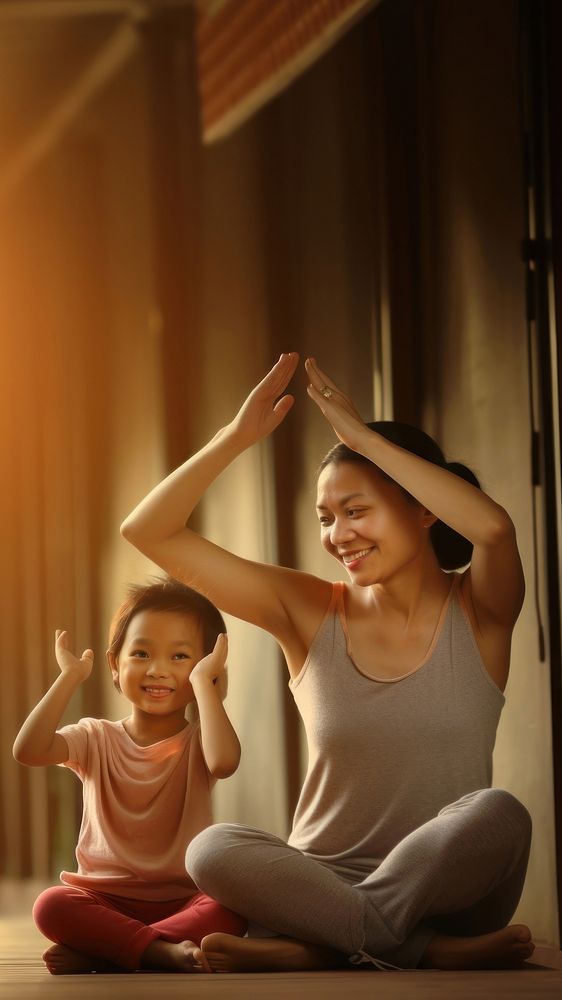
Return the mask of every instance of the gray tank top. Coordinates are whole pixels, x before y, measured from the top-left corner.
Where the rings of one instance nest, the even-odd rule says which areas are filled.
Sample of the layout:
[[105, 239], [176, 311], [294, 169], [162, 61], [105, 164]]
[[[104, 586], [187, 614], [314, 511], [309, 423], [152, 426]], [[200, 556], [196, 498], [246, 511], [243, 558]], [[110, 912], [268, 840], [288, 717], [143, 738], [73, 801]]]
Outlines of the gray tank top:
[[492, 755], [499, 718], [505, 699], [482, 662], [462, 600], [456, 576], [442, 611], [430, 649], [421, 665], [395, 680], [376, 680], [362, 673], [351, 658], [344, 604], [344, 582], [334, 584], [331, 602], [299, 674], [288, 683], [305, 726], [308, 746], [308, 768], [296, 810], [289, 843], [350, 879], [360, 880], [373, 870], [402, 838], [438, 813], [440, 809], [472, 791], [491, 786]]

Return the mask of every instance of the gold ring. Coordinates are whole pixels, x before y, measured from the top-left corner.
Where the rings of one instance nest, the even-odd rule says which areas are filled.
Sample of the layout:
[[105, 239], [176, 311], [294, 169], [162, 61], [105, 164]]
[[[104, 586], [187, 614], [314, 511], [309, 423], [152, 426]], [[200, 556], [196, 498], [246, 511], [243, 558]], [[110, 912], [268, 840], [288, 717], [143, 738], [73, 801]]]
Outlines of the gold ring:
[[327, 399], [328, 399], [333, 395], [333, 391], [330, 387], [326, 385], [320, 391], [323, 396]]

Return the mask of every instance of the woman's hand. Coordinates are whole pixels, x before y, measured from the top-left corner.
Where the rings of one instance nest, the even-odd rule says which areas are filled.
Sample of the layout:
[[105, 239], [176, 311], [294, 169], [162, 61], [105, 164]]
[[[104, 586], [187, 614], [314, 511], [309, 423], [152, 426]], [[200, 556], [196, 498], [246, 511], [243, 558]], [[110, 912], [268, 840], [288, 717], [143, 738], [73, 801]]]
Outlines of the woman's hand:
[[371, 433], [359, 415], [352, 402], [319, 367], [315, 359], [310, 358], [305, 361], [305, 366], [310, 382], [307, 388], [308, 393], [332, 426], [340, 441], [353, 450], [362, 453], [362, 445], [365, 441], [365, 436]]
[[68, 675], [78, 679], [80, 683], [86, 680], [89, 676], [93, 667], [94, 655], [93, 651], [89, 649], [84, 650], [79, 660], [68, 647], [68, 632], [65, 630], [56, 630], [55, 649], [56, 659], [62, 674]]
[[300, 356], [295, 352], [280, 355], [279, 360], [249, 395], [231, 424], [237, 435], [243, 439], [245, 448], [271, 434], [283, 420], [294, 403], [294, 397], [290, 394], [282, 395], [295, 372]]

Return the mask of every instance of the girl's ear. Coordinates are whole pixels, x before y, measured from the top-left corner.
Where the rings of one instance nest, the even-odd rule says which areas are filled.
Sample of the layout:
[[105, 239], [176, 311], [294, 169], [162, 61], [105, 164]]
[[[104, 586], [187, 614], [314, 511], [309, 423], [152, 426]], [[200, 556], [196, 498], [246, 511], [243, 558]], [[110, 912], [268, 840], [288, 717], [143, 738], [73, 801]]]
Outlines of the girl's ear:
[[121, 690], [119, 680], [118, 657], [116, 657], [112, 650], [108, 649], [106, 653], [108, 663], [112, 676], [114, 685], [120, 694]]

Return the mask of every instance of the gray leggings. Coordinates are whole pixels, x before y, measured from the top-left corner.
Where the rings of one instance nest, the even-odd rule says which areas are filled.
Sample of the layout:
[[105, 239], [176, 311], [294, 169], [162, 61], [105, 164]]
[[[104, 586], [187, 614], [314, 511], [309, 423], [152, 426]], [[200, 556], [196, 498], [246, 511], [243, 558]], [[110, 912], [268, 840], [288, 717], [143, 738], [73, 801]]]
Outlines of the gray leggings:
[[276, 837], [253, 828], [232, 824], [219, 824], [208, 828], [193, 839], [187, 850], [186, 867], [198, 887], [224, 905], [276, 933], [334, 949], [357, 961], [369, 955], [402, 968], [415, 968], [435, 932], [470, 936], [488, 933], [506, 926], [515, 911], [524, 883], [531, 838], [531, 819], [525, 807], [509, 793], [496, 788], [473, 792], [441, 810], [438, 815], [405, 837], [364, 881], [353, 884], [327, 867]]

